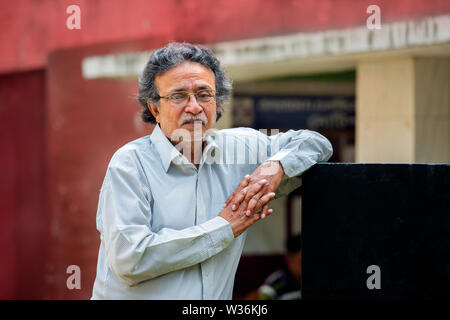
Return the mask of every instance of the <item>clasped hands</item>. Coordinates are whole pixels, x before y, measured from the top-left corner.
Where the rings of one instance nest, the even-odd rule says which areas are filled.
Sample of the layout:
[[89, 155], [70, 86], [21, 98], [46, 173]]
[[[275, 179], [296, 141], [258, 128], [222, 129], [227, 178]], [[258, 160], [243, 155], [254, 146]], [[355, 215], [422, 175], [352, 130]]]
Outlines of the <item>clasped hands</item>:
[[273, 212], [269, 207], [269, 202], [275, 197], [275, 192], [280, 184], [284, 173], [283, 169], [279, 161], [270, 161], [262, 163], [251, 175], [246, 175], [241, 181], [236, 189], [228, 198], [223, 206], [223, 210], [218, 214], [229, 222], [233, 231], [235, 238], [245, 231], [249, 227], [261, 218], [268, 216]]

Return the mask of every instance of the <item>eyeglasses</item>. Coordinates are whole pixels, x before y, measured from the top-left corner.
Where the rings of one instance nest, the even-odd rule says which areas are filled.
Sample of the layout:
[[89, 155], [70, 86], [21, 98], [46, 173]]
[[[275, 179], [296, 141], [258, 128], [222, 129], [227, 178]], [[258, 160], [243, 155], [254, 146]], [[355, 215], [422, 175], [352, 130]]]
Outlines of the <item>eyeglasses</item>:
[[205, 90], [200, 90], [195, 93], [191, 93], [184, 91], [176, 92], [169, 94], [166, 96], [160, 96], [157, 98], [163, 98], [169, 100], [172, 105], [177, 106], [183, 106], [187, 104], [190, 100], [190, 95], [194, 95], [196, 100], [198, 104], [202, 105], [206, 105], [211, 103], [215, 101], [216, 94], [214, 90], [204, 89]]

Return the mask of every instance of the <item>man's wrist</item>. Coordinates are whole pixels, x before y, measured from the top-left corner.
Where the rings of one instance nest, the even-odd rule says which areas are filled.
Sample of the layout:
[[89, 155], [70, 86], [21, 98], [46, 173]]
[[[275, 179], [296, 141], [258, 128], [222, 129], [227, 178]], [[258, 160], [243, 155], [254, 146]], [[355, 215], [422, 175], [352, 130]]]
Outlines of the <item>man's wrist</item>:
[[265, 171], [268, 170], [272, 171], [271, 174], [278, 174], [282, 177], [283, 177], [285, 173], [282, 163], [280, 162], [282, 161], [269, 159], [265, 161], [264, 160], [263, 164]]

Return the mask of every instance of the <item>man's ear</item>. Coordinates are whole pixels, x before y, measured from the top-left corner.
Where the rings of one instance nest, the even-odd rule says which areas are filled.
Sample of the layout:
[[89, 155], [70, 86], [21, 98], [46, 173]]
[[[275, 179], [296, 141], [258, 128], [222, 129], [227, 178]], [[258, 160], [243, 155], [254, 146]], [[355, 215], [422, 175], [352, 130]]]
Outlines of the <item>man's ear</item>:
[[158, 123], [159, 123], [159, 111], [158, 106], [148, 101], [147, 104], [147, 106], [149, 110], [152, 114]]

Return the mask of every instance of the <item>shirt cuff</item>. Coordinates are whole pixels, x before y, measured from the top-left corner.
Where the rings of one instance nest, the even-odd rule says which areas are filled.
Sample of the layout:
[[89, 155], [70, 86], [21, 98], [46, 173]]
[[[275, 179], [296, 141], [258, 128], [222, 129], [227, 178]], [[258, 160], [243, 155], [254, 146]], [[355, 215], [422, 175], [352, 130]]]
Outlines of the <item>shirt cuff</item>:
[[[298, 157], [296, 157], [295, 153], [291, 153], [292, 149], [284, 149], [279, 152], [272, 157], [265, 161], [279, 161], [283, 168], [284, 174], [283, 179], [291, 178], [297, 176], [305, 171], [305, 164], [298, 160]], [[309, 159], [301, 159], [305, 162], [309, 162]]]
[[292, 150], [293, 149], [284, 149], [282, 150], [281, 150], [271, 157], [264, 161], [280, 161], [288, 155]]
[[283, 180], [293, 176], [295, 176], [292, 166], [289, 165], [289, 161], [287, 161], [289, 155], [292, 150], [293, 149], [284, 149], [278, 152], [273, 156], [264, 161], [264, 162], [275, 161], [279, 161], [283, 169], [284, 174], [283, 176]]
[[221, 217], [218, 216], [201, 224], [202, 228], [205, 229], [211, 244], [209, 252], [210, 256], [216, 254], [224, 249], [232, 242], [234, 238], [234, 234], [228, 221]]

